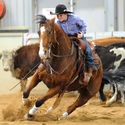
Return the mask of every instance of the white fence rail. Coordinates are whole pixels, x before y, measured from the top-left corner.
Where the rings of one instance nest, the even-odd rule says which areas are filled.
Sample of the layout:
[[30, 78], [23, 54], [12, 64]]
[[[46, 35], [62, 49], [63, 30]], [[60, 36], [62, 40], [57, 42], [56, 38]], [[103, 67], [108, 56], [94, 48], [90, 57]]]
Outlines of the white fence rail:
[[[102, 38], [113, 37], [125, 37], [125, 31], [116, 31], [112, 32], [96, 32], [86, 33], [85, 36], [88, 40], [98, 39]], [[29, 44], [38, 42], [38, 39], [39, 37], [37, 33], [25, 33], [23, 39], [23, 45], [28, 45]]]
[[104, 38], [111, 37], [125, 37], [125, 31], [117, 31], [119, 32], [115, 31], [113, 32], [98, 32], [88, 33], [84, 36], [87, 36], [85, 37], [91, 40], [94, 39]]

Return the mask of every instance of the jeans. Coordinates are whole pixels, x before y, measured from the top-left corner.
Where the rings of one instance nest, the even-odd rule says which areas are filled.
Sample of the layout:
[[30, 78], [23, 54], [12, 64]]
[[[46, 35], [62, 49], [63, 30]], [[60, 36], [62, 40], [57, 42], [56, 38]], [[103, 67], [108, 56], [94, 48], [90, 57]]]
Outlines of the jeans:
[[92, 51], [90, 46], [88, 42], [84, 36], [83, 39], [84, 43], [85, 41], [86, 47], [85, 53], [86, 57], [87, 67], [90, 68], [94, 68], [95, 64], [94, 65], [94, 60], [92, 55]]

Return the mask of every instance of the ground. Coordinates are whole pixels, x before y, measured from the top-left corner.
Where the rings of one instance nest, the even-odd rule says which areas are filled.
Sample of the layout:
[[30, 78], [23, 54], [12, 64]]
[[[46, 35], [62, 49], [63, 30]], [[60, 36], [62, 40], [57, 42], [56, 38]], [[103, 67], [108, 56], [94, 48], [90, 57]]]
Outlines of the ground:
[[[45, 111], [53, 104], [55, 97], [49, 100], [42, 106], [41, 107], [33, 121], [30, 121], [24, 120], [24, 115], [26, 114], [30, 107], [23, 106], [22, 101], [22, 94], [20, 91], [20, 87], [19, 85], [15, 88], [10, 91], [10, 89], [14, 86], [19, 83], [19, 81], [12, 77], [10, 72], [7, 72], [9, 73], [3, 71], [1, 65], [0, 66], [0, 125], [125, 125], [125, 107], [120, 103], [116, 103], [109, 107], [106, 107], [105, 104], [101, 104], [97, 96], [90, 99], [88, 103], [74, 111], [67, 119], [59, 121], [57, 120], [59, 116], [65, 112], [67, 107], [73, 103], [77, 97], [77, 96], [72, 93], [68, 94], [66, 94], [63, 98], [59, 107], [49, 114], [45, 115]], [[41, 83], [31, 92], [30, 100], [33, 102], [38, 98], [44, 94], [47, 90], [46, 86]]]
[[[85, 105], [79, 108], [72, 113], [67, 119], [59, 121], [57, 120], [60, 115], [67, 109], [65, 108], [74, 102], [77, 97], [78, 96], [71, 93], [69, 94], [65, 94], [65, 96], [63, 98], [59, 107], [52, 112], [48, 114], [44, 114], [47, 109], [53, 104], [55, 97], [47, 101], [40, 109], [37, 113], [34, 119], [35, 120], [30, 121], [24, 120], [24, 116], [27, 111], [28, 111], [30, 107], [23, 106], [21, 98], [22, 97], [22, 93], [17, 91], [18, 92], [16, 92], [9, 94], [10, 93], [0, 95], [0, 125], [46, 125], [92, 125], [101, 125], [99, 124], [106, 125], [124, 125], [125, 123], [125, 107], [120, 103], [116, 103], [109, 107], [106, 107], [104, 103], [102, 105], [100, 102], [98, 98], [98, 96], [94, 97]], [[39, 91], [31, 93], [30, 100], [33, 102], [39, 97], [43, 95], [44, 94], [46, 90], [44, 91]], [[34, 103], [30, 104], [33, 105], [33, 104]]]

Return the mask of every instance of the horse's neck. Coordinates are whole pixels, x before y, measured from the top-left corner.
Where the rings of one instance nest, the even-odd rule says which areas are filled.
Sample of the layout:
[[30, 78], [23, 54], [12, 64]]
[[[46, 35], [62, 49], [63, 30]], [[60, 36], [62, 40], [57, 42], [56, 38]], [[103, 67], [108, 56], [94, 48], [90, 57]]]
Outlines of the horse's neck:
[[[52, 56], [50, 63], [50, 64], [54, 70], [60, 73], [64, 71], [65, 71], [65, 68], [63, 68], [67, 66], [66, 60], [67, 61], [69, 58], [70, 54], [71, 56], [72, 48], [71, 50], [72, 46], [70, 40], [64, 33], [60, 32], [56, 32], [55, 39], [56, 42], [53, 43], [51, 50], [52, 53], [51, 58]], [[68, 54], [69, 56], [67, 56]]]
[[62, 31], [58, 31], [57, 36], [56, 34], [56, 39], [58, 43], [58, 48], [59, 52], [66, 54], [70, 52], [71, 50], [71, 42], [68, 36]]

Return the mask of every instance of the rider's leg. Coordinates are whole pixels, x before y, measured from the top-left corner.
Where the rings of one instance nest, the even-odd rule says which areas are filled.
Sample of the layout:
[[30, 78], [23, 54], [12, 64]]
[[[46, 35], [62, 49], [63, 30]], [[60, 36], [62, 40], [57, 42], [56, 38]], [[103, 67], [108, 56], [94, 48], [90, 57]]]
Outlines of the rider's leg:
[[87, 69], [84, 75], [84, 77], [83, 81], [85, 86], [87, 86], [90, 79], [92, 75], [93, 70], [95, 70], [95, 66], [94, 61], [92, 54], [92, 51], [89, 44], [87, 40], [84, 40], [86, 44], [85, 54], [86, 56]]

